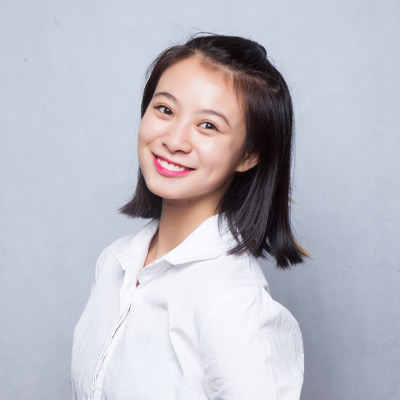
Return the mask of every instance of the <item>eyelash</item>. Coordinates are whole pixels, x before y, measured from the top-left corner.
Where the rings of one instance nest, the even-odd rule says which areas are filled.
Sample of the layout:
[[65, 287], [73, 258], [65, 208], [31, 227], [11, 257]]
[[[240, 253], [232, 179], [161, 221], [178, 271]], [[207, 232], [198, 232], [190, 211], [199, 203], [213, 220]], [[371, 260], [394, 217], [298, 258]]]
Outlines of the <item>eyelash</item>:
[[155, 106], [154, 108], [159, 110], [163, 113], [169, 115], [171, 114], [168, 113], [166, 113], [160, 110], [163, 108], [169, 110], [172, 115], [172, 111], [169, 107], [162, 105], [157, 105], [159, 106]]
[[206, 122], [203, 122], [199, 125], [206, 124], [213, 126], [212, 127], [207, 129], [211, 129], [214, 130], [219, 131], [219, 130], [213, 123], [205, 121]]
[[[160, 110], [160, 112], [167, 115], [171, 115], [172, 114], [172, 110], [168, 107], [163, 105], [159, 105], [154, 107], [154, 108]], [[219, 129], [215, 126], [216, 125], [210, 122], [206, 121], [204, 122], [203, 122], [199, 125], [207, 124], [212, 127], [209, 127], [204, 129], [211, 130], [209, 129], [219, 131]], [[162, 111], [162, 109], [169, 110], [169, 113]]]

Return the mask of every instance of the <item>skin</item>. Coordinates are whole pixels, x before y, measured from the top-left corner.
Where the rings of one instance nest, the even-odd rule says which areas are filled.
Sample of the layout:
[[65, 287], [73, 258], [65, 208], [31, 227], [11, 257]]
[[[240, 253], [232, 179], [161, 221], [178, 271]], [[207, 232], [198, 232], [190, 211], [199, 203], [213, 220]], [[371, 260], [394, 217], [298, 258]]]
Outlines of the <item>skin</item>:
[[[152, 99], [141, 121], [138, 140], [138, 154], [140, 166], [149, 190], [162, 198], [162, 209], [159, 228], [150, 245], [145, 265], [162, 256], [177, 246], [205, 220], [216, 213], [216, 207], [227, 189], [236, 172], [243, 172], [253, 167], [258, 161], [251, 155], [241, 158], [246, 133], [245, 124], [245, 117], [231, 79], [221, 71], [206, 69], [198, 57], [192, 57], [173, 64], [161, 76]], [[192, 169], [188, 174], [172, 177], [163, 176], [155, 167], [153, 154]]]

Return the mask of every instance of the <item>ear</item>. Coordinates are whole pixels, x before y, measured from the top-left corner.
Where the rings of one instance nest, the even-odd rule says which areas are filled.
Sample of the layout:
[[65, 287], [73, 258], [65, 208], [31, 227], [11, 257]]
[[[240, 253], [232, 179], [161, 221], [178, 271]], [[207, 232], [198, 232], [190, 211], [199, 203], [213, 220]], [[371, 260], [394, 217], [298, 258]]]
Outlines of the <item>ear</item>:
[[250, 154], [247, 154], [238, 166], [235, 171], [240, 172], [245, 172], [252, 168], [258, 164], [258, 159], [257, 155], [253, 153], [248, 153]]

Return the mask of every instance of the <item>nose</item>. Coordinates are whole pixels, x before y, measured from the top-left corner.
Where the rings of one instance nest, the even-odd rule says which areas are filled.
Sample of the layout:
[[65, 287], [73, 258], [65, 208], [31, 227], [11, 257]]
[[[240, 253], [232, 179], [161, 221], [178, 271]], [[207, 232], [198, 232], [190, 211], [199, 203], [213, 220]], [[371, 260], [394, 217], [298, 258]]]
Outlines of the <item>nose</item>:
[[169, 130], [162, 138], [162, 142], [165, 148], [167, 148], [170, 153], [173, 154], [181, 152], [184, 153], [190, 153], [192, 149], [190, 127], [188, 124], [176, 123], [169, 126]]

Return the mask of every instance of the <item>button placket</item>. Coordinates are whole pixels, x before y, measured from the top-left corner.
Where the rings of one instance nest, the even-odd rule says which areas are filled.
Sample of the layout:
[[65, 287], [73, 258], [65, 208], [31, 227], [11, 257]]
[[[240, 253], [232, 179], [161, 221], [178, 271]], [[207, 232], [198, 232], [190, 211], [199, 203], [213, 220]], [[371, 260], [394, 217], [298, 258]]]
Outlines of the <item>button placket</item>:
[[116, 324], [112, 330], [107, 340], [100, 357], [98, 362], [96, 368], [93, 378], [89, 396], [89, 400], [100, 399], [101, 395], [101, 391], [102, 381], [104, 378], [104, 372], [101, 381], [99, 377], [103, 370], [106, 359], [109, 354], [109, 350], [118, 331], [122, 325], [130, 311], [130, 304], [126, 311], [121, 315]]
[[107, 357], [109, 356], [111, 348], [115, 341], [117, 335], [122, 328], [122, 326], [126, 319], [131, 309], [134, 296], [136, 289], [135, 285], [136, 279], [132, 279], [131, 272], [132, 271], [126, 270], [120, 294], [120, 316], [116, 324], [112, 330], [107, 340], [105, 347], [104, 347], [98, 362], [96, 368], [93, 378], [89, 396], [89, 400], [97, 400], [101, 398], [101, 391], [104, 379]]

